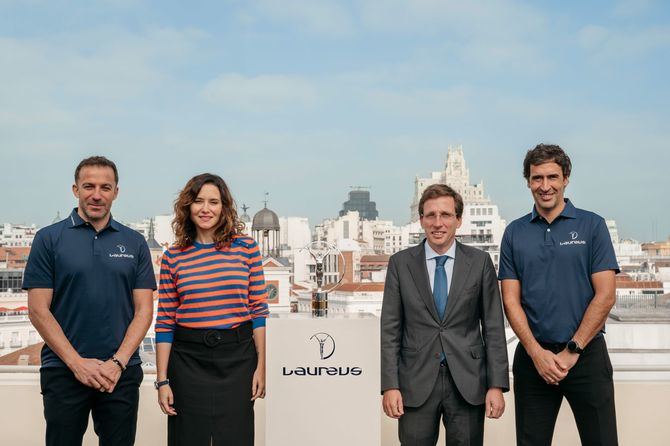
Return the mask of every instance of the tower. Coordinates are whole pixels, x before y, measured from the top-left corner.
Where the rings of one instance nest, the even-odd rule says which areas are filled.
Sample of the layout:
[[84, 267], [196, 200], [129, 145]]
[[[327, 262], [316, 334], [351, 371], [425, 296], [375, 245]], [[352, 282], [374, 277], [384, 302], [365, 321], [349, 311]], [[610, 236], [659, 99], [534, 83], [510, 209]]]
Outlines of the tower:
[[252, 223], [252, 237], [259, 243], [262, 257], [266, 257], [271, 256], [277, 258], [279, 257], [280, 247], [280, 229], [279, 220], [277, 214], [271, 210], [267, 208], [267, 193], [264, 202], [264, 208], [254, 215]]

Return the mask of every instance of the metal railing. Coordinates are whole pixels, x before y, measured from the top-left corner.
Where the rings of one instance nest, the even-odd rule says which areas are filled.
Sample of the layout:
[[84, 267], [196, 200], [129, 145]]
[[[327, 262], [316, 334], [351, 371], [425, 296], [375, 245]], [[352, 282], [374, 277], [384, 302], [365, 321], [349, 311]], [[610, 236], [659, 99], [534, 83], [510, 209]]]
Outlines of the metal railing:
[[4, 323], [19, 322], [29, 321], [29, 316], [27, 315], [4, 315], [0, 316], [0, 323]]
[[670, 311], [670, 306], [661, 301], [662, 295], [647, 294], [637, 293], [638, 294], [624, 295], [618, 295], [616, 298], [616, 302], [613, 308], [616, 309], [621, 309], [628, 310], [630, 309], [655, 311], [658, 310]]

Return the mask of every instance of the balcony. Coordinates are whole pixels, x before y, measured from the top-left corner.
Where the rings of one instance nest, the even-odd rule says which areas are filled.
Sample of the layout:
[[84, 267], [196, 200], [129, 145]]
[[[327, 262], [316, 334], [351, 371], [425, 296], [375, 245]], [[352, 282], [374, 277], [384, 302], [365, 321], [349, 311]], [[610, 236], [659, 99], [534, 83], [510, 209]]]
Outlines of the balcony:
[[[615, 387], [620, 445], [633, 445], [656, 446], [667, 445], [670, 437], [670, 425], [667, 421], [667, 401], [670, 394], [670, 365], [628, 365], [615, 367]], [[42, 417], [42, 404], [39, 389], [39, 377], [38, 368], [33, 366], [0, 366], [0, 418], [3, 424], [3, 445], [39, 445], [44, 443], [44, 421]], [[166, 429], [164, 417], [156, 405], [156, 398], [152, 383], [155, 378], [154, 369], [146, 368], [144, 382], [141, 388], [137, 443], [143, 446], [166, 445]], [[506, 396], [507, 409], [502, 419], [486, 422], [485, 445], [514, 445], [514, 428], [513, 395], [510, 391]], [[557, 424], [553, 444], [557, 446], [576, 446], [580, 444], [576, 428], [568, 405], [564, 402]], [[382, 446], [397, 446], [396, 423], [384, 416], [380, 411], [382, 422]], [[264, 426], [265, 420], [264, 402], [260, 401], [256, 406], [256, 446], [265, 446]], [[85, 437], [84, 445], [91, 446], [98, 444], [91, 423]], [[445, 444], [442, 438], [438, 444]]]

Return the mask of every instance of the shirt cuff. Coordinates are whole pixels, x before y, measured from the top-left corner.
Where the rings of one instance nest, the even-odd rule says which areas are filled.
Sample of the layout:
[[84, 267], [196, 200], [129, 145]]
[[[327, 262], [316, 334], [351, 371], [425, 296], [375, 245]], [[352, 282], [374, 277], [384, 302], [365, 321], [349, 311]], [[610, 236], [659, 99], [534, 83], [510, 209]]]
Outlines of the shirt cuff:
[[254, 329], [264, 327], [266, 326], [266, 317], [264, 317], [260, 318], [252, 319], [252, 329]]
[[173, 343], [174, 337], [174, 332], [157, 332], [155, 338], [155, 342], [158, 343]]

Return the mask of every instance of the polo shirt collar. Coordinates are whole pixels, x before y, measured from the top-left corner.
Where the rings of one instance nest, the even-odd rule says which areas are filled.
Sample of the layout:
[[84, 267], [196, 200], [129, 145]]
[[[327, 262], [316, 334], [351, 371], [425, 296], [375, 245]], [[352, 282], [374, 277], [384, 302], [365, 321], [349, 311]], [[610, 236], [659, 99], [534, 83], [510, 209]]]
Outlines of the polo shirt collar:
[[[441, 256], [441, 255], [437, 253], [431, 248], [427, 240], [424, 242], [425, 252], [425, 256], [426, 260], [430, 260], [435, 258]], [[455, 259], [456, 245], [457, 243], [455, 239], [451, 246], [444, 255], [448, 256], [450, 258]]]
[[[85, 226], [87, 222], [81, 218], [81, 217], [78, 213], [78, 208], [74, 208], [70, 214], [69, 219], [71, 224], [70, 227], [72, 228]], [[103, 230], [108, 228], [118, 232], [120, 229], [120, 224], [110, 216], [110, 219], [107, 225]]]
[[[564, 208], [557, 218], [569, 218], [573, 219], [577, 217], [576, 209], [569, 199], [564, 198], [565, 207]], [[536, 209], [535, 205], [534, 205], [531, 212], [530, 221], [535, 221], [540, 216]]]

